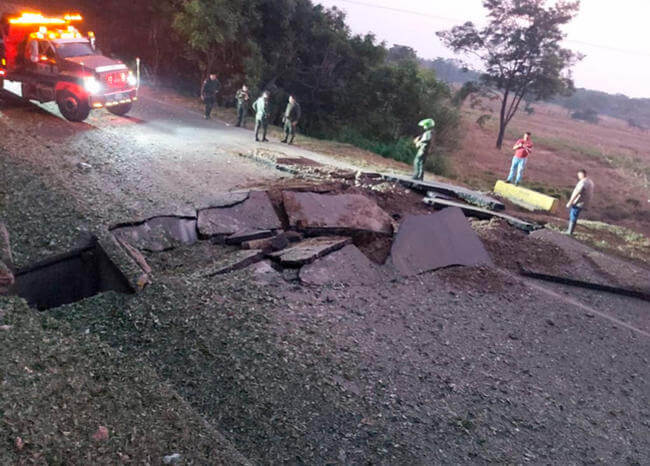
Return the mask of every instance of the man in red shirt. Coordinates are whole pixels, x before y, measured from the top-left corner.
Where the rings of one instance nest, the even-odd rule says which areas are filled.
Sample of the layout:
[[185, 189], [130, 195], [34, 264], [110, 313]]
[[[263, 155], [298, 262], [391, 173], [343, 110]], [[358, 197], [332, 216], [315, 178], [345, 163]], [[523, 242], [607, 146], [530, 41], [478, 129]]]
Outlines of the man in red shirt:
[[506, 181], [510, 183], [515, 179], [515, 185], [519, 185], [521, 181], [528, 157], [532, 153], [533, 144], [530, 138], [532, 133], [526, 132], [523, 137], [523, 139], [519, 139], [513, 147], [516, 152], [512, 160], [510, 172]]

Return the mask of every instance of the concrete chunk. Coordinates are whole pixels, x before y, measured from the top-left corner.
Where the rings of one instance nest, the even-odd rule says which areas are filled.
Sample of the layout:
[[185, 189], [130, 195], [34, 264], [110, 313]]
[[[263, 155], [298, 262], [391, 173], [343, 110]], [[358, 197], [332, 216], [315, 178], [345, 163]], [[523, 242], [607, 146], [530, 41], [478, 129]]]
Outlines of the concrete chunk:
[[242, 231], [229, 236], [225, 239], [226, 244], [237, 245], [247, 242], [255, 240], [259, 240], [273, 236], [273, 231], [269, 230], [249, 230], [245, 231]]
[[260, 249], [266, 252], [277, 251], [281, 250], [287, 247], [289, 243], [287, 236], [284, 232], [273, 237], [243, 242], [240, 246], [244, 249]]
[[[131, 289], [137, 292], [143, 289], [151, 283], [150, 276], [150, 268], [145, 260], [141, 255], [143, 263], [139, 263], [133, 256], [123, 242], [119, 240], [107, 230], [103, 230], [95, 232], [97, 236], [97, 242], [112, 263], [117, 267], [128, 282]], [[130, 249], [134, 248], [129, 245]]]
[[348, 234], [356, 232], [373, 232], [391, 235], [393, 231], [391, 217], [377, 205], [371, 198], [358, 194], [318, 194], [310, 192], [298, 192], [284, 191], [283, 195], [284, 205], [291, 226], [301, 230], [316, 232], [336, 232]]
[[172, 217], [155, 217], [141, 224], [137, 225], [120, 226], [112, 230], [113, 234], [119, 239], [141, 250], [156, 252], [172, 249], [182, 244], [187, 245], [194, 244], [198, 239], [196, 228], [197, 220], [192, 218]]
[[383, 272], [381, 268], [372, 262], [354, 245], [346, 245], [341, 249], [319, 259], [312, 263], [301, 268], [299, 275], [302, 284], [317, 285], [321, 286], [338, 283], [343, 283], [351, 285], [370, 285], [378, 283], [386, 278], [387, 274]]
[[472, 266], [484, 264], [493, 264], [482, 243], [459, 208], [449, 208], [430, 215], [410, 215], [406, 217], [400, 226], [391, 250], [392, 262], [397, 269], [402, 275], [409, 276], [454, 265], [461, 265]]
[[217, 263], [212, 266], [204, 273], [201, 275], [208, 277], [224, 274], [240, 270], [264, 259], [265, 255], [263, 251], [259, 250], [247, 250], [249, 251], [238, 250], [226, 256]]
[[246, 200], [230, 207], [218, 208], [211, 208], [199, 211], [198, 218], [198, 232], [205, 237], [232, 235], [241, 231], [264, 230], [274, 230], [281, 229], [282, 225], [266, 192], [251, 192]]
[[269, 254], [269, 257], [288, 267], [298, 267], [312, 262], [319, 258], [344, 247], [346, 245], [351, 243], [351, 239], [343, 237], [318, 237], [311, 238], [296, 244], [289, 248]]
[[549, 212], [553, 213], [557, 210], [559, 202], [557, 198], [542, 194], [532, 190], [517, 186], [513, 184], [498, 180], [495, 185], [494, 192], [520, 206], [529, 210], [536, 210]]

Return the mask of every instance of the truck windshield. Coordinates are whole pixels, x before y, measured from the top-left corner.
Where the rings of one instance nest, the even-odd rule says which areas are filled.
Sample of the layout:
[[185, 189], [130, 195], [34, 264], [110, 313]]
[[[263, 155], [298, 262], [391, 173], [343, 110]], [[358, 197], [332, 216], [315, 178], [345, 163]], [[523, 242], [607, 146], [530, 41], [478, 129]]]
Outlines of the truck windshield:
[[76, 57], [94, 55], [96, 53], [92, 48], [89, 43], [77, 42], [72, 42], [68, 43], [61, 43], [56, 45], [57, 51], [59, 55], [64, 58]]

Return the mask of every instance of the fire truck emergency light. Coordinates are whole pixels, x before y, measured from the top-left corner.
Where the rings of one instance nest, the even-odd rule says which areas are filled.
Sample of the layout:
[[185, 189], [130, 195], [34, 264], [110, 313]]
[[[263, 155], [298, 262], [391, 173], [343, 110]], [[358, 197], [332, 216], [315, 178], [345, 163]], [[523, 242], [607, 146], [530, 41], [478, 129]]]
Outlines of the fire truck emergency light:
[[31, 13], [23, 12], [20, 17], [12, 18], [8, 19], [10, 24], [16, 24], [31, 25], [35, 24], [44, 25], [65, 25], [74, 21], [81, 21], [83, 18], [78, 14], [66, 14], [63, 18], [51, 17], [46, 17], [39, 13]]

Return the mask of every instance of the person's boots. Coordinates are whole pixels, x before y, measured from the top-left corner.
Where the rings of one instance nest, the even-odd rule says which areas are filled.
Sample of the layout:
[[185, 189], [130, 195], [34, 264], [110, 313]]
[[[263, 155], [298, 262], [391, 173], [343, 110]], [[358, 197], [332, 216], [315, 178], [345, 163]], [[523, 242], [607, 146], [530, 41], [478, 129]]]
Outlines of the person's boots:
[[292, 135], [290, 140], [289, 140], [288, 144], [293, 144], [295, 136], [293, 135]]
[[567, 235], [572, 236], [574, 232], [576, 225], [576, 223], [574, 222], [569, 222], [568, 228], [566, 232]]

